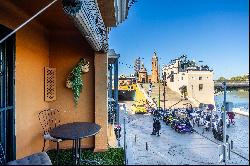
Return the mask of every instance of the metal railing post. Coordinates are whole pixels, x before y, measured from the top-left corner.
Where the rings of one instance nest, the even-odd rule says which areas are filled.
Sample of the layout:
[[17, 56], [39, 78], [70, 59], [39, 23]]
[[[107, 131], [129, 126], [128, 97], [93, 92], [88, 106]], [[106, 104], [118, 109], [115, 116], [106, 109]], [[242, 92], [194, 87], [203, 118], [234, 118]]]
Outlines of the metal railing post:
[[226, 147], [227, 149], [226, 142], [226, 82], [223, 82], [224, 90], [224, 99], [223, 103], [224, 107], [223, 116], [223, 137], [224, 151], [223, 159], [226, 165], [227, 156], [226, 155]]
[[127, 165], [126, 151], [127, 150], [126, 145], [126, 131], [125, 124], [126, 120], [125, 122], [125, 115], [124, 117], [124, 157], [125, 165]]

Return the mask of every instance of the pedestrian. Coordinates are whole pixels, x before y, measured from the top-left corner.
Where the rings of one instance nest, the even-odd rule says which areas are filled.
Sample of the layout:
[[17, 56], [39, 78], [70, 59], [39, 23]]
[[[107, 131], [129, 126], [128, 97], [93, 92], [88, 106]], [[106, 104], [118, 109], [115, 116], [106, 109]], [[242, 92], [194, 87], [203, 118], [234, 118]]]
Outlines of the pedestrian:
[[124, 105], [126, 104], [122, 104], [121, 106], [120, 104], [120, 111], [124, 111]]
[[158, 115], [158, 110], [157, 108], [154, 112], [154, 117], [157, 117]]
[[195, 125], [195, 119], [192, 115], [191, 120], [193, 125], [191, 126], [194, 127]]
[[156, 133], [156, 118], [154, 116], [153, 121], [153, 130], [151, 134], [151, 135], [155, 135]]
[[152, 89], [150, 85], [148, 93], [149, 97], [151, 97]]
[[192, 127], [193, 129], [193, 127], [190, 121], [192, 120], [187, 120], [187, 125], [188, 127]]
[[126, 109], [126, 105], [124, 103], [123, 106], [124, 113], [127, 113]]
[[115, 133], [116, 139], [119, 140], [121, 136], [121, 126], [120, 125], [116, 125], [114, 129]]
[[155, 124], [156, 122], [156, 132], [157, 136], [160, 136], [160, 133], [159, 132], [161, 128], [161, 125], [159, 120], [156, 120]]

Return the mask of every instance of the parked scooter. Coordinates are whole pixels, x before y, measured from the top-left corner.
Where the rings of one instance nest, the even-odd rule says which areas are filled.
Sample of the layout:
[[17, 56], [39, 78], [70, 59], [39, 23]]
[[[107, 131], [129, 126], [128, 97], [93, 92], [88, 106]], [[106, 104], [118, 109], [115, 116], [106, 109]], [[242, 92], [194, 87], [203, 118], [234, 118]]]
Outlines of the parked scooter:
[[205, 120], [205, 124], [204, 127], [205, 131], [209, 131], [211, 126], [210, 121]]

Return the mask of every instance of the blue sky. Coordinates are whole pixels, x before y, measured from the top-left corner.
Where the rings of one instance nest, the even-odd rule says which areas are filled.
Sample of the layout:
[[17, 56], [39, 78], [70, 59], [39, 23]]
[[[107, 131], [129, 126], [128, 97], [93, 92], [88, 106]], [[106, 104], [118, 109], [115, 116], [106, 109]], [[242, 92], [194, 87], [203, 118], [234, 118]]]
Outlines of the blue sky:
[[138, 0], [129, 11], [128, 19], [110, 32], [109, 39], [110, 47], [120, 54], [120, 62], [125, 63], [119, 65], [119, 74], [127, 74], [134, 73], [133, 68], [128, 68], [125, 64], [134, 66], [134, 60], [139, 56], [144, 58], [144, 64], [151, 75], [151, 59], [155, 48], [160, 59], [160, 65], [166, 64], [171, 60], [185, 54], [192, 60], [193, 59], [197, 61], [202, 60], [202, 64], [206, 64], [214, 70], [214, 80], [220, 76], [224, 76], [228, 78], [232, 76], [248, 73], [249, 67], [249, 0], [153, 0]]

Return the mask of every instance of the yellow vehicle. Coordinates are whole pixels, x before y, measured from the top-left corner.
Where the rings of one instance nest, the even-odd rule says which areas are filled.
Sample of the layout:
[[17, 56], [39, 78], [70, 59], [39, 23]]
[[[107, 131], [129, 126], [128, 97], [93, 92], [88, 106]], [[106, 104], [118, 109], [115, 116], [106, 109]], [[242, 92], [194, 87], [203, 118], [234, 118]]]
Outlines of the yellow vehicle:
[[144, 105], [140, 104], [134, 104], [131, 106], [131, 110], [137, 114], [143, 113], [147, 113], [147, 111]]

